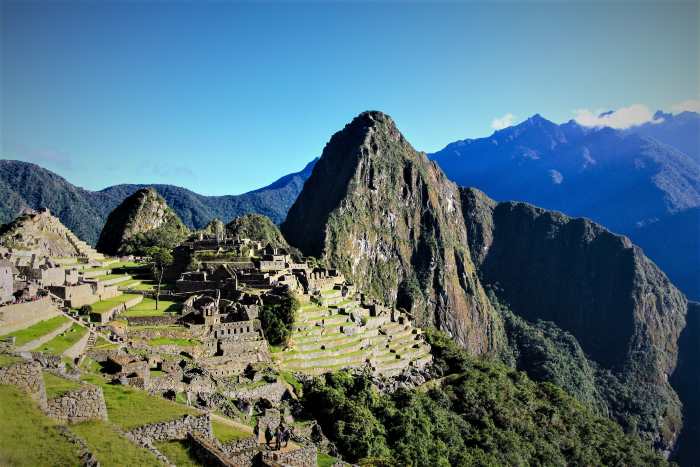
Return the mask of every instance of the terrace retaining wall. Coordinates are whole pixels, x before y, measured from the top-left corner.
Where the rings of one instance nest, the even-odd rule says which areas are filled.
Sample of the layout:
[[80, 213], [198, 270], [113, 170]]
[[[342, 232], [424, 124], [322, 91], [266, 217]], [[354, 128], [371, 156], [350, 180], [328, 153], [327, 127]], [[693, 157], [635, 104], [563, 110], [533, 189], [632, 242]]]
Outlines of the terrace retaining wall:
[[16, 304], [12, 304], [0, 307], [0, 334], [8, 334], [25, 328], [37, 323], [61, 314], [59, 310], [54, 305], [50, 297], [47, 297], [34, 301]]
[[262, 465], [273, 466], [283, 465], [289, 467], [317, 467], [317, 450], [314, 445], [300, 447], [299, 449], [287, 451], [264, 451], [262, 454]]
[[41, 364], [33, 361], [31, 362], [19, 362], [0, 369], [0, 383], [12, 385], [29, 394], [39, 405], [44, 410], [47, 405], [46, 393]]
[[183, 440], [187, 439], [188, 435], [193, 433], [197, 433], [208, 438], [213, 438], [213, 434], [211, 420], [209, 414], [205, 414], [198, 416], [186, 415], [178, 419], [146, 425], [133, 429], [127, 433], [140, 442]]
[[108, 420], [106, 403], [105, 402], [102, 389], [98, 386], [86, 384], [78, 389], [70, 391], [53, 399], [48, 400], [47, 407], [45, 411], [47, 415], [62, 422], [77, 423], [89, 420]]

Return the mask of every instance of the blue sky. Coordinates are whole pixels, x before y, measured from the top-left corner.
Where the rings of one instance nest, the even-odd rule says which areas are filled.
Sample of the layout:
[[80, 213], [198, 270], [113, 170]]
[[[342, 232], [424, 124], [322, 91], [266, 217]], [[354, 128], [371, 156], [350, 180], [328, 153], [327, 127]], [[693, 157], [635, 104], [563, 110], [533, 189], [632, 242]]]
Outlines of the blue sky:
[[417, 150], [434, 151], [454, 140], [489, 135], [495, 118], [517, 122], [537, 112], [554, 121], [567, 121], [580, 109], [613, 109], [638, 104], [653, 110], [698, 97], [699, 3], [634, 2], [538, 3], [293, 3], [136, 3], [132, 2], [16, 3], [3, 0], [1, 25], [0, 157], [32, 161], [59, 173], [75, 184], [94, 190], [116, 183], [172, 183], [205, 194], [235, 194], [257, 188], [301, 167], [320, 154], [329, 137], [358, 113], [371, 108], [389, 113]]

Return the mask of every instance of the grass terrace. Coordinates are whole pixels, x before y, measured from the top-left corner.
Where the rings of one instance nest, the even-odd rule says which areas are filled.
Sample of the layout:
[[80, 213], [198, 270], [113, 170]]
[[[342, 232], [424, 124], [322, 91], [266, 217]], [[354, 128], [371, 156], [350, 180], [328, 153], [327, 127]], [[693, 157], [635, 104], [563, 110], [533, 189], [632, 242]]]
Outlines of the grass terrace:
[[124, 429], [128, 430], [143, 425], [176, 419], [186, 414], [197, 415], [201, 413], [195, 409], [155, 396], [151, 395], [144, 391], [128, 386], [114, 385], [106, 383], [98, 374], [85, 375], [84, 380], [102, 387], [108, 411], [109, 420]]
[[15, 345], [18, 347], [26, 344], [57, 329], [70, 320], [65, 315], [60, 315], [44, 321], [42, 321], [24, 329], [9, 334], [5, 337], [15, 337]]
[[227, 443], [231, 441], [247, 438], [252, 436], [252, 432], [220, 422], [216, 420], [212, 420], [212, 426], [215, 437], [222, 443]]
[[145, 296], [144, 299], [138, 304], [128, 309], [124, 314], [124, 316], [131, 317], [141, 317], [162, 316], [168, 313], [174, 313], [179, 312], [182, 306], [181, 303], [163, 300], [160, 300], [158, 309], [156, 309], [156, 300]]
[[93, 348], [97, 350], [110, 350], [118, 348], [119, 346], [118, 344], [111, 342], [107, 340], [101, 336], [100, 335], [97, 339]]
[[3, 422], [3, 426], [0, 432], [0, 465], [6, 466], [33, 467], [41, 465], [62, 466], [75, 466], [80, 464], [76, 447], [56, 429], [56, 423], [43, 414], [32, 399], [26, 394], [14, 386], [0, 385], [0, 418]]
[[51, 399], [62, 395], [70, 391], [80, 388], [81, 384], [80, 382], [75, 381], [60, 377], [49, 372], [43, 371], [43, 377], [46, 389], [47, 399]]
[[102, 275], [95, 278], [98, 282], [103, 282], [108, 281], [113, 279], [124, 278], [130, 277], [130, 276], [122, 274], [105, 274], [107, 275]]
[[112, 309], [116, 306], [124, 303], [139, 296], [140, 295], [134, 294], [122, 294], [114, 297], [97, 302], [91, 305], [92, 309], [92, 312], [101, 314], [106, 312]]
[[101, 466], [107, 467], [136, 466], [162, 466], [153, 453], [136, 445], [120, 434], [115, 429], [110, 423], [101, 421], [90, 421], [77, 424], [70, 427], [73, 432], [85, 440], [91, 452], [95, 455]]
[[70, 328], [36, 349], [37, 350], [42, 352], [60, 356], [69, 348], [81, 339], [88, 331], [87, 329], [77, 324], [73, 324]]
[[169, 442], [156, 442], [155, 447], [168, 458], [169, 461], [178, 467], [199, 467], [202, 465], [190, 451], [189, 447], [183, 441], [171, 441]]
[[120, 289], [124, 289], [133, 288], [141, 284], [142, 282], [141, 280], [135, 279], [132, 279], [118, 283], [119, 290]]

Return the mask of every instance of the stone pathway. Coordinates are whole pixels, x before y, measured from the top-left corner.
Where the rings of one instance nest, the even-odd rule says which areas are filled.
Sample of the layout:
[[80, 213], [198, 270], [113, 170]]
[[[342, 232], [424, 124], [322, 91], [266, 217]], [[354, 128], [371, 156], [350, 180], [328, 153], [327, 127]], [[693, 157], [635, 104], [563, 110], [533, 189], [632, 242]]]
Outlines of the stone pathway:
[[60, 334], [68, 329], [73, 325], [73, 321], [68, 321], [55, 330], [38, 338], [27, 343], [17, 349], [19, 351], [29, 351], [38, 347], [49, 341]]

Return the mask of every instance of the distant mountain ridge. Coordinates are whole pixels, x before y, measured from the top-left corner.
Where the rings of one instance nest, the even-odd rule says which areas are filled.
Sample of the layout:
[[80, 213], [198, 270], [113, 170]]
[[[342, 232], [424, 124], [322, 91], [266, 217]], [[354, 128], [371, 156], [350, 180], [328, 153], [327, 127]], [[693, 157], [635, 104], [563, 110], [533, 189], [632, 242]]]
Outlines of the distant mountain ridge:
[[[515, 200], [524, 201], [575, 216], [587, 217], [616, 232], [627, 235], [647, 251], [652, 259], [661, 265], [673, 281], [692, 298], [700, 298], [700, 274], [678, 258], [686, 257], [700, 259], [697, 239], [700, 235], [700, 220], [697, 213], [700, 206], [700, 165], [697, 154], [699, 114], [686, 112], [678, 115], [657, 113], [657, 120], [664, 120], [660, 123], [650, 123], [625, 130], [618, 130], [607, 127], [594, 128], [584, 127], [573, 121], [558, 125], [537, 114], [519, 124], [496, 132], [490, 137], [457, 141], [430, 155], [453, 181], [462, 186], [474, 186], [498, 201]], [[672, 248], [659, 248], [670, 229], [662, 224], [673, 222], [674, 242]]]
[[277, 223], [281, 222], [309, 176], [316, 160], [311, 161], [301, 171], [286, 175], [267, 186], [241, 195], [206, 196], [195, 193], [187, 189], [171, 185], [124, 184], [112, 186], [99, 191], [91, 191], [75, 186], [55, 173], [31, 163], [9, 160], [0, 160], [0, 223], [7, 223], [14, 219], [23, 209], [47, 207], [70, 229], [79, 237], [95, 246], [108, 214], [126, 198], [140, 189], [153, 187], [189, 228], [202, 228], [215, 217], [227, 222], [238, 216], [250, 213], [264, 214]]

